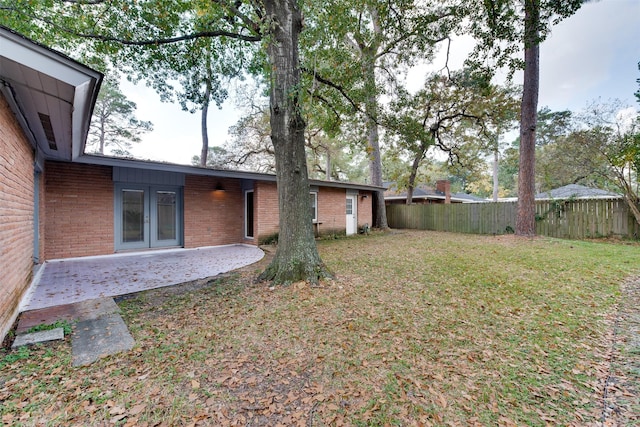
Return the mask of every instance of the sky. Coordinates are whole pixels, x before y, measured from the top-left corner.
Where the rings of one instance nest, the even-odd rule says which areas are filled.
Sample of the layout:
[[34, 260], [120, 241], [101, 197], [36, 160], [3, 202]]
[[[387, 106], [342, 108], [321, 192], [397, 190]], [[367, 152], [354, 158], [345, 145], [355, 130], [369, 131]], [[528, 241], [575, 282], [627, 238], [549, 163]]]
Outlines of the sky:
[[[568, 109], [574, 111], [582, 110], [588, 102], [600, 99], [604, 101], [617, 98], [636, 109], [640, 108], [634, 95], [640, 86], [636, 81], [640, 76], [638, 65], [640, 58], [640, 0], [600, 0], [586, 3], [577, 13], [554, 27], [550, 36], [540, 47], [540, 80], [539, 107], [546, 106], [555, 111]], [[185, 164], [190, 164], [193, 155], [199, 155], [201, 146], [200, 115], [182, 111], [179, 105], [161, 103], [157, 94], [151, 89], [141, 84], [135, 85], [125, 82], [122, 88], [126, 96], [137, 104], [137, 117], [142, 120], [151, 120], [155, 129], [144, 136], [142, 142], [136, 145], [132, 151], [133, 155], [140, 158]], [[229, 139], [228, 130], [241, 116], [233, 100], [227, 100], [220, 109], [211, 107], [208, 116], [210, 145], [221, 145]], [[451, 48], [450, 65], [460, 65], [470, 47], [469, 39], [461, 38], [454, 41]], [[424, 81], [425, 68], [416, 68], [409, 73], [407, 84], [416, 88]], [[444, 65], [444, 53], [436, 57], [433, 66], [436, 70]], [[514, 83], [521, 83], [521, 74], [515, 76]]]

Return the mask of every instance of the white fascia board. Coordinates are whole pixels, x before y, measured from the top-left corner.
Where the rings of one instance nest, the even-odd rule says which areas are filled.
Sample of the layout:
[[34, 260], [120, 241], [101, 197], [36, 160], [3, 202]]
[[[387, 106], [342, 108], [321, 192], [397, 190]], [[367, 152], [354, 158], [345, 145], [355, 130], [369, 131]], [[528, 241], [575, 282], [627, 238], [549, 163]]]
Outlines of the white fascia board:
[[55, 79], [76, 87], [81, 85], [92, 79], [101, 80], [102, 76], [101, 73], [94, 71], [67, 57], [62, 54], [55, 52], [8, 31], [2, 31], [0, 34], [0, 51], [2, 56], [42, 73], [50, 76]]
[[101, 80], [92, 80], [85, 82], [77, 87], [75, 91], [73, 104], [74, 108], [72, 115], [72, 147], [71, 151], [72, 161], [84, 155], [86, 140], [94, 107], [100, 87]]
[[73, 99], [65, 100], [73, 104], [71, 139], [71, 160], [80, 157], [83, 153], [91, 117], [103, 77], [103, 74], [88, 67], [62, 54], [30, 40], [7, 29], [0, 27], [0, 55], [19, 64], [51, 77], [61, 82], [75, 87]]

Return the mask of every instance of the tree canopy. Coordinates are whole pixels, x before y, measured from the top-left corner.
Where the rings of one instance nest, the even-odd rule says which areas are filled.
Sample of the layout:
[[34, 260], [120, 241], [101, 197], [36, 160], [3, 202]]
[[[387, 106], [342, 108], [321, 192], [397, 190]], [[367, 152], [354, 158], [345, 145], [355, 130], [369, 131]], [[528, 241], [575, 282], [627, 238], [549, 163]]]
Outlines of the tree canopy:
[[393, 178], [401, 187], [407, 187], [407, 203], [412, 203], [412, 195], [420, 165], [430, 149], [434, 147], [447, 154], [452, 164], [457, 164], [470, 170], [481, 169], [484, 162], [482, 153], [494, 145], [496, 138], [490, 135], [500, 125], [507, 126], [501, 118], [515, 115], [515, 105], [512, 90], [491, 85], [486, 75], [466, 70], [448, 74], [434, 73], [428, 77], [423, 88], [413, 94], [400, 90], [397, 99], [391, 102], [389, 115], [382, 120], [389, 132], [396, 133], [396, 148], [408, 154], [408, 167], [403, 171], [398, 169], [399, 175]]

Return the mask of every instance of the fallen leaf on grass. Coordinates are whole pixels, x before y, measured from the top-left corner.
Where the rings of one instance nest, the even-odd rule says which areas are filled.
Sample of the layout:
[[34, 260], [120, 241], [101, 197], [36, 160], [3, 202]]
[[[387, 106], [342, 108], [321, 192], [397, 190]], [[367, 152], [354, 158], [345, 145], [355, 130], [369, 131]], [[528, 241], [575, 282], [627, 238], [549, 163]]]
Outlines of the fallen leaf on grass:
[[114, 406], [109, 410], [109, 414], [112, 415], [118, 415], [123, 414], [126, 412], [125, 408], [118, 406]]
[[448, 403], [447, 402], [446, 398], [441, 394], [439, 394], [437, 398], [437, 402], [439, 406], [440, 406], [444, 409], [446, 409]]
[[129, 415], [137, 415], [144, 411], [146, 407], [146, 405], [144, 404], [139, 404], [134, 406], [128, 411]]
[[132, 419], [128, 419], [126, 423], [125, 423], [123, 427], [130, 427], [141, 426], [140, 422], [139, 422], [138, 418], [134, 418]]
[[117, 415], [111, 418], [110, 421], [111, 424], [115, 424], [119, 421], [120, 421], [125, 418], [126, 418], [127, 415], [125, 414], [119, 414], [121, 415]]
[[230, 375], [226, 375], [219, 377], [215, 379], [214, 378], [214, 383], [222, 384], [226, 381], [230, 379], [232, 377]]

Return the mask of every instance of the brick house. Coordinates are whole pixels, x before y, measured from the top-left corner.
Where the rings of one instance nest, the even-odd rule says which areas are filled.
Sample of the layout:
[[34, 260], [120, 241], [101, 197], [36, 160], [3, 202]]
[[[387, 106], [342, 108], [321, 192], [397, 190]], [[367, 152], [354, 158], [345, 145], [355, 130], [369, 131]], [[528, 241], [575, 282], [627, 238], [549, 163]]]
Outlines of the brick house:
[[[0, 26], [0, 335], [4, 337], [16, 317], [19, 304], [30, 284], [34, 267], [48, 260], [84, 256], [105, 255], [123, 251], [173, 247], [189, 248], [240, 243], [255, 245], [278, 232], [278, 205], [276, 179], [274, 175], [238, 171], [218, 170], [164, 163], [85, 155], [84, 150], [91, 115], [103, 75], [61, 54], [29, 40]], [[335, 232], [353, 235], [362, 225], [372, 223], [372, 193], [378, 187], [340, 182], [311, 180], [310, 217], [318, 233]]]

